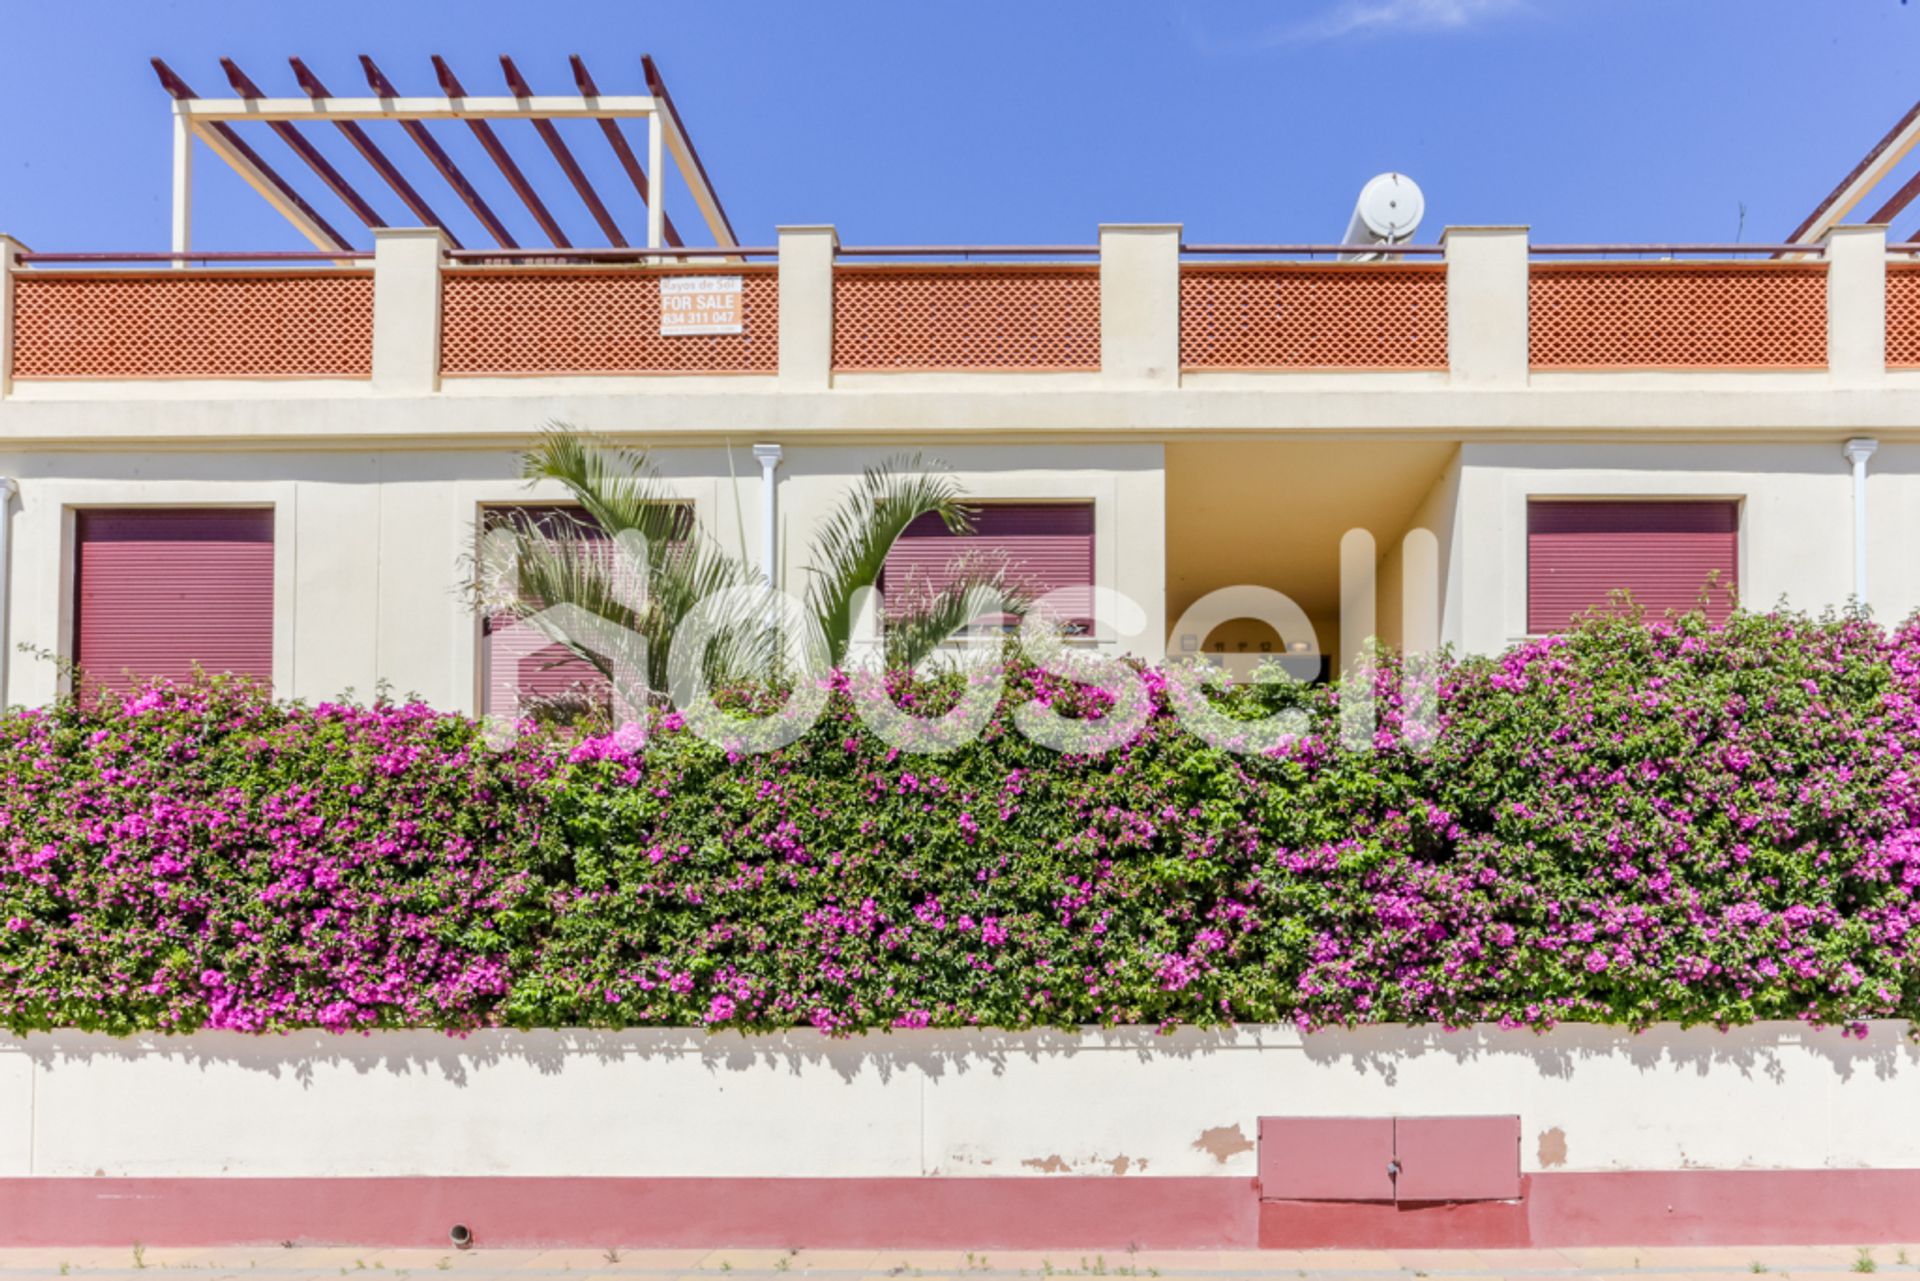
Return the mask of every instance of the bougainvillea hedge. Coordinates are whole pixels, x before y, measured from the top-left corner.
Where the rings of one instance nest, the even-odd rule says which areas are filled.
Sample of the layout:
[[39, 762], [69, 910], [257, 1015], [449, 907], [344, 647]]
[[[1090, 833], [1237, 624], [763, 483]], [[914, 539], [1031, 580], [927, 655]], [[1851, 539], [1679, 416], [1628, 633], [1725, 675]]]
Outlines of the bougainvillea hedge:
[[534, 1026], [816, 1026], [838, 1034], [893, 1027], [1272, 1022], [1736, 1023], [1774, 1017], [1843, 1024], [1920, 1013], [1920, 631], [1848, 619], [1739, 615], [1721, 632], [1698, 622], [1607, 622], [1444, 670], [1438, 740], [1420, 754], [1399, 743], [1388, 696], [1377, 751], [1338, 748], [1336, 688], [1257, 695], [1305, 707], [1312, 732], [1269, 756], [1234, 756], [1193, 737], [1161, 706], [1139, 739], [1100, 758], [1064, 758], [1011, 730], [1011, 707], [1034, 692], [1023, 674], [978, 742], [946, 756], [898, 755], [860, 728], [843, 693], [806, 737], [771, 754], [732, 757], [664, 719], [649, 739], [532, 734], [496, 751], [471, 721], [413, 706], [277, 706], [233, 683], [149, 689], [117, 705], [12, 714], [0, 728], [0, 1025], [137, 1030]]

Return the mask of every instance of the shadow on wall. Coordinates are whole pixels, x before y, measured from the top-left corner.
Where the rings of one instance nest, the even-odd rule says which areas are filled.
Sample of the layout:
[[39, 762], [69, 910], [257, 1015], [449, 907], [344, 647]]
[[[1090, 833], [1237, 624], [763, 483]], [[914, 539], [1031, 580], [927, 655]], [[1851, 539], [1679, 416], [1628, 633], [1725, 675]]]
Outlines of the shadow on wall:
[[1625, 1059], [1642, 1072], [1678, 1068], [1702, 1076], [1728, 1070], [1777, 1082], [1785, 1078], [1785, 1056], [1818, 1055], [1843, 1083], [1863, 1071], [1885, 1080], [1920, 1071], [1920, 1044], [1905, 1019], [1870, 1022], [1864, 1040], [1794, 1022], [1768, 1022], [1726, 1030], [1661, 1024], [1642, 1032], [1589, 1024], [1565, 1024], [1543, 1033], [1487, 1025], [1459, 1030], [1393, 1025], [1303, 1033], [1287, 1026], [1248, 1025], [1219, 1029], [1089, 1028], [1076, 1031], [905, 1030], [837, 1039], [808, 1030], [751, 1036], [694, 1029], [483, 1031], [461, 1037], [434, 1031], [381, 1031], [359, 1036], [306, 1031], [270, 1037], [223, 1031], [119, 1038], [94, 1033], [59, 1032], [0, 1040], [0, 1053], [26, 1054], [37, 1067], [104, 1059], [169, 1059], [205, 1067], [234, 1067], [309, 1083], [318, 1066], [348, 1066], [358, 1073], [433, 1074], [462, 1087], [473, 1073], [504, 1062], [526, 1062], [544, 1074], [559, 1075], [571, 1060], [592, 1059], [604, 1063], [697, 1057], [711, 1073], [827, 1067], [847, 1083], [870, 1075], [882, 1081], [910, 1071], [929, 1079], [971, 1072], [1003, 1073], [1012, 1062], [1107, 1054], [1132, 1055], [1140, 1061], [1201, 1059], [1222, 1054], [1299, 1054], [1317, 1067], [1346, 1066], [1391, 1087], [1406, 1064], [1441, 1055], [1458, 1063], [1527, 1060], [1541, 1078], [1571, 1078], [1582, 1060]]

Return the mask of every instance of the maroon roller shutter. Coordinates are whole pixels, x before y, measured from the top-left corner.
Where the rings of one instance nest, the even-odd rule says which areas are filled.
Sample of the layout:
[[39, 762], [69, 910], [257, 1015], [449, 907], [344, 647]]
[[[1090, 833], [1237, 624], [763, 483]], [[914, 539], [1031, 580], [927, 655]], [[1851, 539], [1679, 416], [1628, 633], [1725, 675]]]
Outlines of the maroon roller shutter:
[[[597, 669], [532, 625], [501, 613], [483, 621], [483, 714], [518, 717], [539, 703], [568, 699], [603, 705], [610, 701], [610, 685]], [[483, 526], [490, 529], [508, 523], [536, 528], [549, 536], [578, 538], [598, 545], [610, 559], [613, 554], [612, 543], [581, 508], [556, 504], [490, 508], [483, 513]], [[679, 527], [690, 536], [693, 520], [691, 504], [681, 505]]]
[[269, 509], [120, 509], [77, 512], [76, 657], [88, 687], [122, 692], [148, 677], [189, 678], [196, 664], [208, 672], [231, 672], [270, 681], [272, 676], [273, 595], [273, 512]]
[[[596, 669], [534, 627], [507, 614], [497, 614], [483, 621], [483, 714], [517, 717], [534, 704], [572, 695], [594, 703], [605, 702], [607, 684]], [[604, 543], [604, 535], [579, 508], [560, 505], [527, 505], [508, 508], [490, 508], [483, 513], [483, 527], [490, 529], [509, 524], [535, 528], [546, 534]]]
[[1093, 507], [1085, 503], [1011, 503], [982, 505], [972, 509], [974, 533], [967, 535], [952, 535], [938, 515], [928, 514], [912, 523], [887, 554], [881, 582], [888, 618], [896, 618], [952, 583], [957, 570], [970, 564], [987, 566], [1006, 565], [1009, 579], [1035, 596], [1065, 588], [1069, 593], [1061, 617], [1085, 623], [1092, 614], [1090, 590], [1094, 582]]
[[607, 684], [598, 671], [531, 625], [504, 615], [486, 620], [486, 651], [485, 714], [517, 717], [534, 704], [572, 696], [593, 704], [605, 703]]
[[1716, 624], [1723, 623], [1732, 609], [1737, 570], [1738, 505], [1730, 501], [1638, 500], [1630, 501], [1532, 501], [1528, 513], [1528, 631], [1535, 633], [1558, 631], [1592, 607], [1607, 605], [1613, 592], [1623, 589], [1651, 615], [1701, 609], [1704, 590], [1706, 616]]

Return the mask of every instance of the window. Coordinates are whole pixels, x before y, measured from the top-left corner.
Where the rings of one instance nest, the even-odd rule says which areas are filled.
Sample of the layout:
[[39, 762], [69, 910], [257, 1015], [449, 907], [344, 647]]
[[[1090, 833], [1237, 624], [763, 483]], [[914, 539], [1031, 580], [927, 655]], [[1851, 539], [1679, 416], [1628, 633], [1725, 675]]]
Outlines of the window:
[[1737, 586], [1738, 504], [1732, 501], [1669, 500], [1571, 501], [1533, 500], [1528, 508], [1528, 631], [1535, 634], [1561, 630], [1590, 608], [1607, 606], [1614, 591], [1624, 590], [1651, 615], [1703, 609], [1710, 621], [1723, 624], [1731, 611]]
[[888, 618], [898, 618], [952, 583], [957, 572], [967, 566], [1006, 567], [1008, 579], [1036, 597], [1063, 588], [1069, 593], [1060, 612], [1079, 632], [1092, 631], [1094, 510], [1090, 503], [990, 503], [971, 507], [974, 533], [954, 536], [937, 514], [924, 515], [911, 524], [888, 552], [881, 580]]
[[[604, 706], [611, 700], [607, 681], [596, 668], [551, 639], [537, 627], [503, 612], [482, 620], [482, 714], [518, 717], [538, 706], [563, 706], [570, 703]], [[482, 514], [483, 530], [507, 527], [535, 529], [551, 537], [574, 538], [590, 544], [612, 564], [614, 545], [581, 508], [560, 504], [487, 507]], [[676, 525], [683, 537], [692, 533], [692, 504], [679, 504]]]
[[149, 678], [189, 679], [196, 665], [209, 672], [232, 672], [270, 682], [272, 675], [273, 605], [273, 511], [259, 508], [86, 509], [76, 513], [75, 656], [87, 689], [122, 692]]

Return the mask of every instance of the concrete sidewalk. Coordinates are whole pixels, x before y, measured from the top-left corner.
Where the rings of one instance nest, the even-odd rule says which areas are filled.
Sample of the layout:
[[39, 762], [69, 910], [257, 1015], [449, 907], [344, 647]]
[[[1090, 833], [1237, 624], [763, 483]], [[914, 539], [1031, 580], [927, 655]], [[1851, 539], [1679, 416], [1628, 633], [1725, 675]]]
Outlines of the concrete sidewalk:
[[847, 1251], [570, 1249], [566, 1250], [421, 1250], [279, 1247], [218, 1249], [102, 1248], [0, 1250], [0, 1281], [61, 1276], [153, 1280], [157, 1274], [181, 1272], [195, 1277], [293, 1281], [342, 1277], [645, 1277], [663, 1281], [777, 1281], [802, 1275], [822, 1281], [1010, 1281], [1022, 1277], [1150, 1277], [1173, 1281], [1265, 1277], [1342, 1281], [1487, 1281], [1505, 1277], [1630, 1278], [1634, 1281], [1715, 1281], [1766, 1275], [1788, 1281], [1873, 1272], [1920, 1275], [1920, 1243], [1903, 1247], [1622, 1247], [1560, 1250], [1167, 1252], [1159, 1251]]

